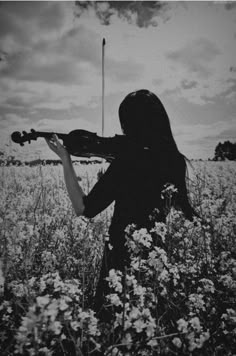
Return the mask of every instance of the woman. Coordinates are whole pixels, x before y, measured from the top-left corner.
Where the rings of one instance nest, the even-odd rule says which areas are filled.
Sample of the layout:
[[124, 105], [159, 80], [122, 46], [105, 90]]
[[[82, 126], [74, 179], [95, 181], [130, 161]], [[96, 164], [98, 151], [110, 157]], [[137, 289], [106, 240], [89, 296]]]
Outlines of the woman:
[[83, 215], [91, 219], [115, 201], [114, 213], [109, 231], [110, 238], [109, 243], [114, 247], [110, 249], [106, 244], [95, 300], [95, 310], [98, 311], [104, 303], [104, 295], [108, 294], [107, 284], [104, 280], [111, 268], [123, 271], [128, 262], [129, 258], [125, 245], [125, 228], [130, 224], [136, 224], [138, 228], [144, 227], [150, 228], [152, 223], [149, 217], [156, 208], [159, 212], [155, 221], [165, 221], [166, 211], [165, 202], [160, 195], [166, 183], [174, 184], [177, 190], [173, 204], [176, 208], [180, 208], [188, 219], [192, 219], [194, 212], [189, 203], [185, 181], [186, 169], [185, 157], [179, 152], [172, 134], [169, 119], [163, 105], [156, 95], [147, 90], [139, 90], [128, 94], [119, 107], [119, 116], [122, 130], [129, 143], [120, 154], [112, 163], [87, 196], [83, 192], [79, 184], [69, 155], [65, 148], [61, 145], [56, 136], [51, 140], [47, 142], [50, 148], [62, 159], [65, 181], [69, 196], [77, 216]]

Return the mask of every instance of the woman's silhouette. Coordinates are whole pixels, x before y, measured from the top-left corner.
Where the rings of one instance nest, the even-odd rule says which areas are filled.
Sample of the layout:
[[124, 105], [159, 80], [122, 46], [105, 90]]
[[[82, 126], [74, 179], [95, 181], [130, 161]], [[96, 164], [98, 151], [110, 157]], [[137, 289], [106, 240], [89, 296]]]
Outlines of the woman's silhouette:
[[188, 197], [185, 178], [186, 174], [186, 165], [185, 158], [179, 151], [172, 134], [169, 119], [164, 107], [156, 95], [147, 90], [138, 90], [127, 95], [119, 107], [119, 116], [122, 130], [129, 140], [130, 148], [125, 150], [111, 164], [88, 195], [84, 194], [79, 184], [72, 165], [70, 157], [65, 148], [61, 145], [56, 136], [51, 140], [46, 140], [49, 146], [61, 159], [63, 164], [65, 181], [70, 199], [77, 215], [83, 215], [89, 218], [93, 217], [109, 206], [115, 200], [114, 212], [109, 231], [110, 238], [109, 243], [114, 247], [110, 250], [107, 243], [105, 247], [103, 259], [95, 300], [95, 310], [99, 310], [104, 301], [103, 296], [108, 292], [107, 283], [104, 279], [112, 268], [123, 271], [129, 259], [125, 244], [125, 228], [130, 224], [136, 224], [138, 228], [145, 227], [150, 229], [152, 222], [149, 217], [156, 208], [159, 213], [156, 217], [156, 221], [165, 221], [166, 214], [165, 203], [160, 194], [167, 183], [174, 184], [177, 189], [173, 203], [176, 208], [180, 208], [188, 219], [192, 219], [194, 211], [189, 202]]

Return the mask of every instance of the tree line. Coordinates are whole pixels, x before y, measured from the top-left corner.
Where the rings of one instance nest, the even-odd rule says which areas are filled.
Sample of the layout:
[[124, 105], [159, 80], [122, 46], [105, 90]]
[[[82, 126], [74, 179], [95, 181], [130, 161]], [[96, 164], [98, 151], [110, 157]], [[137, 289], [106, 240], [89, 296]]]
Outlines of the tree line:
[[215, 153], [214, 158], [213, 160], [217, 161], [232, 160], [236, 160], [236, 142], [234, 143], [233, 143], [229, 141], [225, 141], [224, 143], [219, 142], [216, 147], [215, 149]]
[[[7, 156], [9, 157], [2, 159], [3, 155], [0, 151], [0, 166], [4, 165], [5, 166], [13, 166], [11, 165], [18, 166], [23, 166], [21, 165], [27, 166], [31, 166], [31, 167], [39, 165], [60, 165], [62, 164], [61, 160], [45, 159], [39, 159], [28, 161], [22, 161], [18, 159], [17, 158], [16, 160], [14, 156]], [[74, 163], [78, 163], [86, 165], [93, 164], [97, 164], [101, 163], [101, 160], [94, 159], [92, 160], [84, 159], [81, 159], [77, 160], [73, 160]]]

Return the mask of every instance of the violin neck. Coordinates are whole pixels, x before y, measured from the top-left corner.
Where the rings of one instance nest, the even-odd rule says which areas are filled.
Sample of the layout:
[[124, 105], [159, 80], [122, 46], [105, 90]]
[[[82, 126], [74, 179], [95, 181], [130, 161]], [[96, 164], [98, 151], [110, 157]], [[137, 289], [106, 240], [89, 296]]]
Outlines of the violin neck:
[[58, 136], [59, 139], [65, 140], [64, 139], [67, 135], [68, 134], [61, 133], [49, 132], [45, 132], [37, 131], [34, 133], [38, 136], [36, 137], [41, 137], [50, 139], [54, 133], [55, 134]]

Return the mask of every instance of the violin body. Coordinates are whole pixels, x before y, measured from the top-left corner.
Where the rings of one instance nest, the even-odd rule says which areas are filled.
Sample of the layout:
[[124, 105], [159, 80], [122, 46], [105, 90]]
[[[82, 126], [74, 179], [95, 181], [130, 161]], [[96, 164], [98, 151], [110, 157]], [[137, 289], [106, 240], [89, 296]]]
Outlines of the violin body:
[[[127, 144], [129, 147], [129, 141], [125, 135], [116, 135], [112, 137], [103, 137], [99, 136], [95, 133], [89, 131], [83, 130], [73, 130], [68, 134], [56, 133], [59, 139], [62, 139], [63, 144], [69, 153], [74, 156], [81, 157], [100, 157], [106, 159], [107, 161], [111, 161], [123, 151], [124, 153], [127, 148]], [[33, 140], [37, 140], [37, 138], [42, 137], [50, 139], [54, 133], [52, 132], [42, 132], [31, 129], [30, 133], [25, 132], [21, 133], [17, 131], [12, 133], [11, 138], [14, 142], [20, 144], [22, 147], [26, 141], [29, 143]]]
[[104, 158], [109, 161], [114, 159], [121, 152], [124, 147], [126, 141], [126, 137], [122, 135], [116, 135], [113, 137], [103, 137], [99, 136], [95, 133], [90, 132], [85, 130], [73, 130], [67, 135], [63, 138], [63, 143], [67, 150], [70, 154], [79, 157], [92, 157], [94, 156]]

